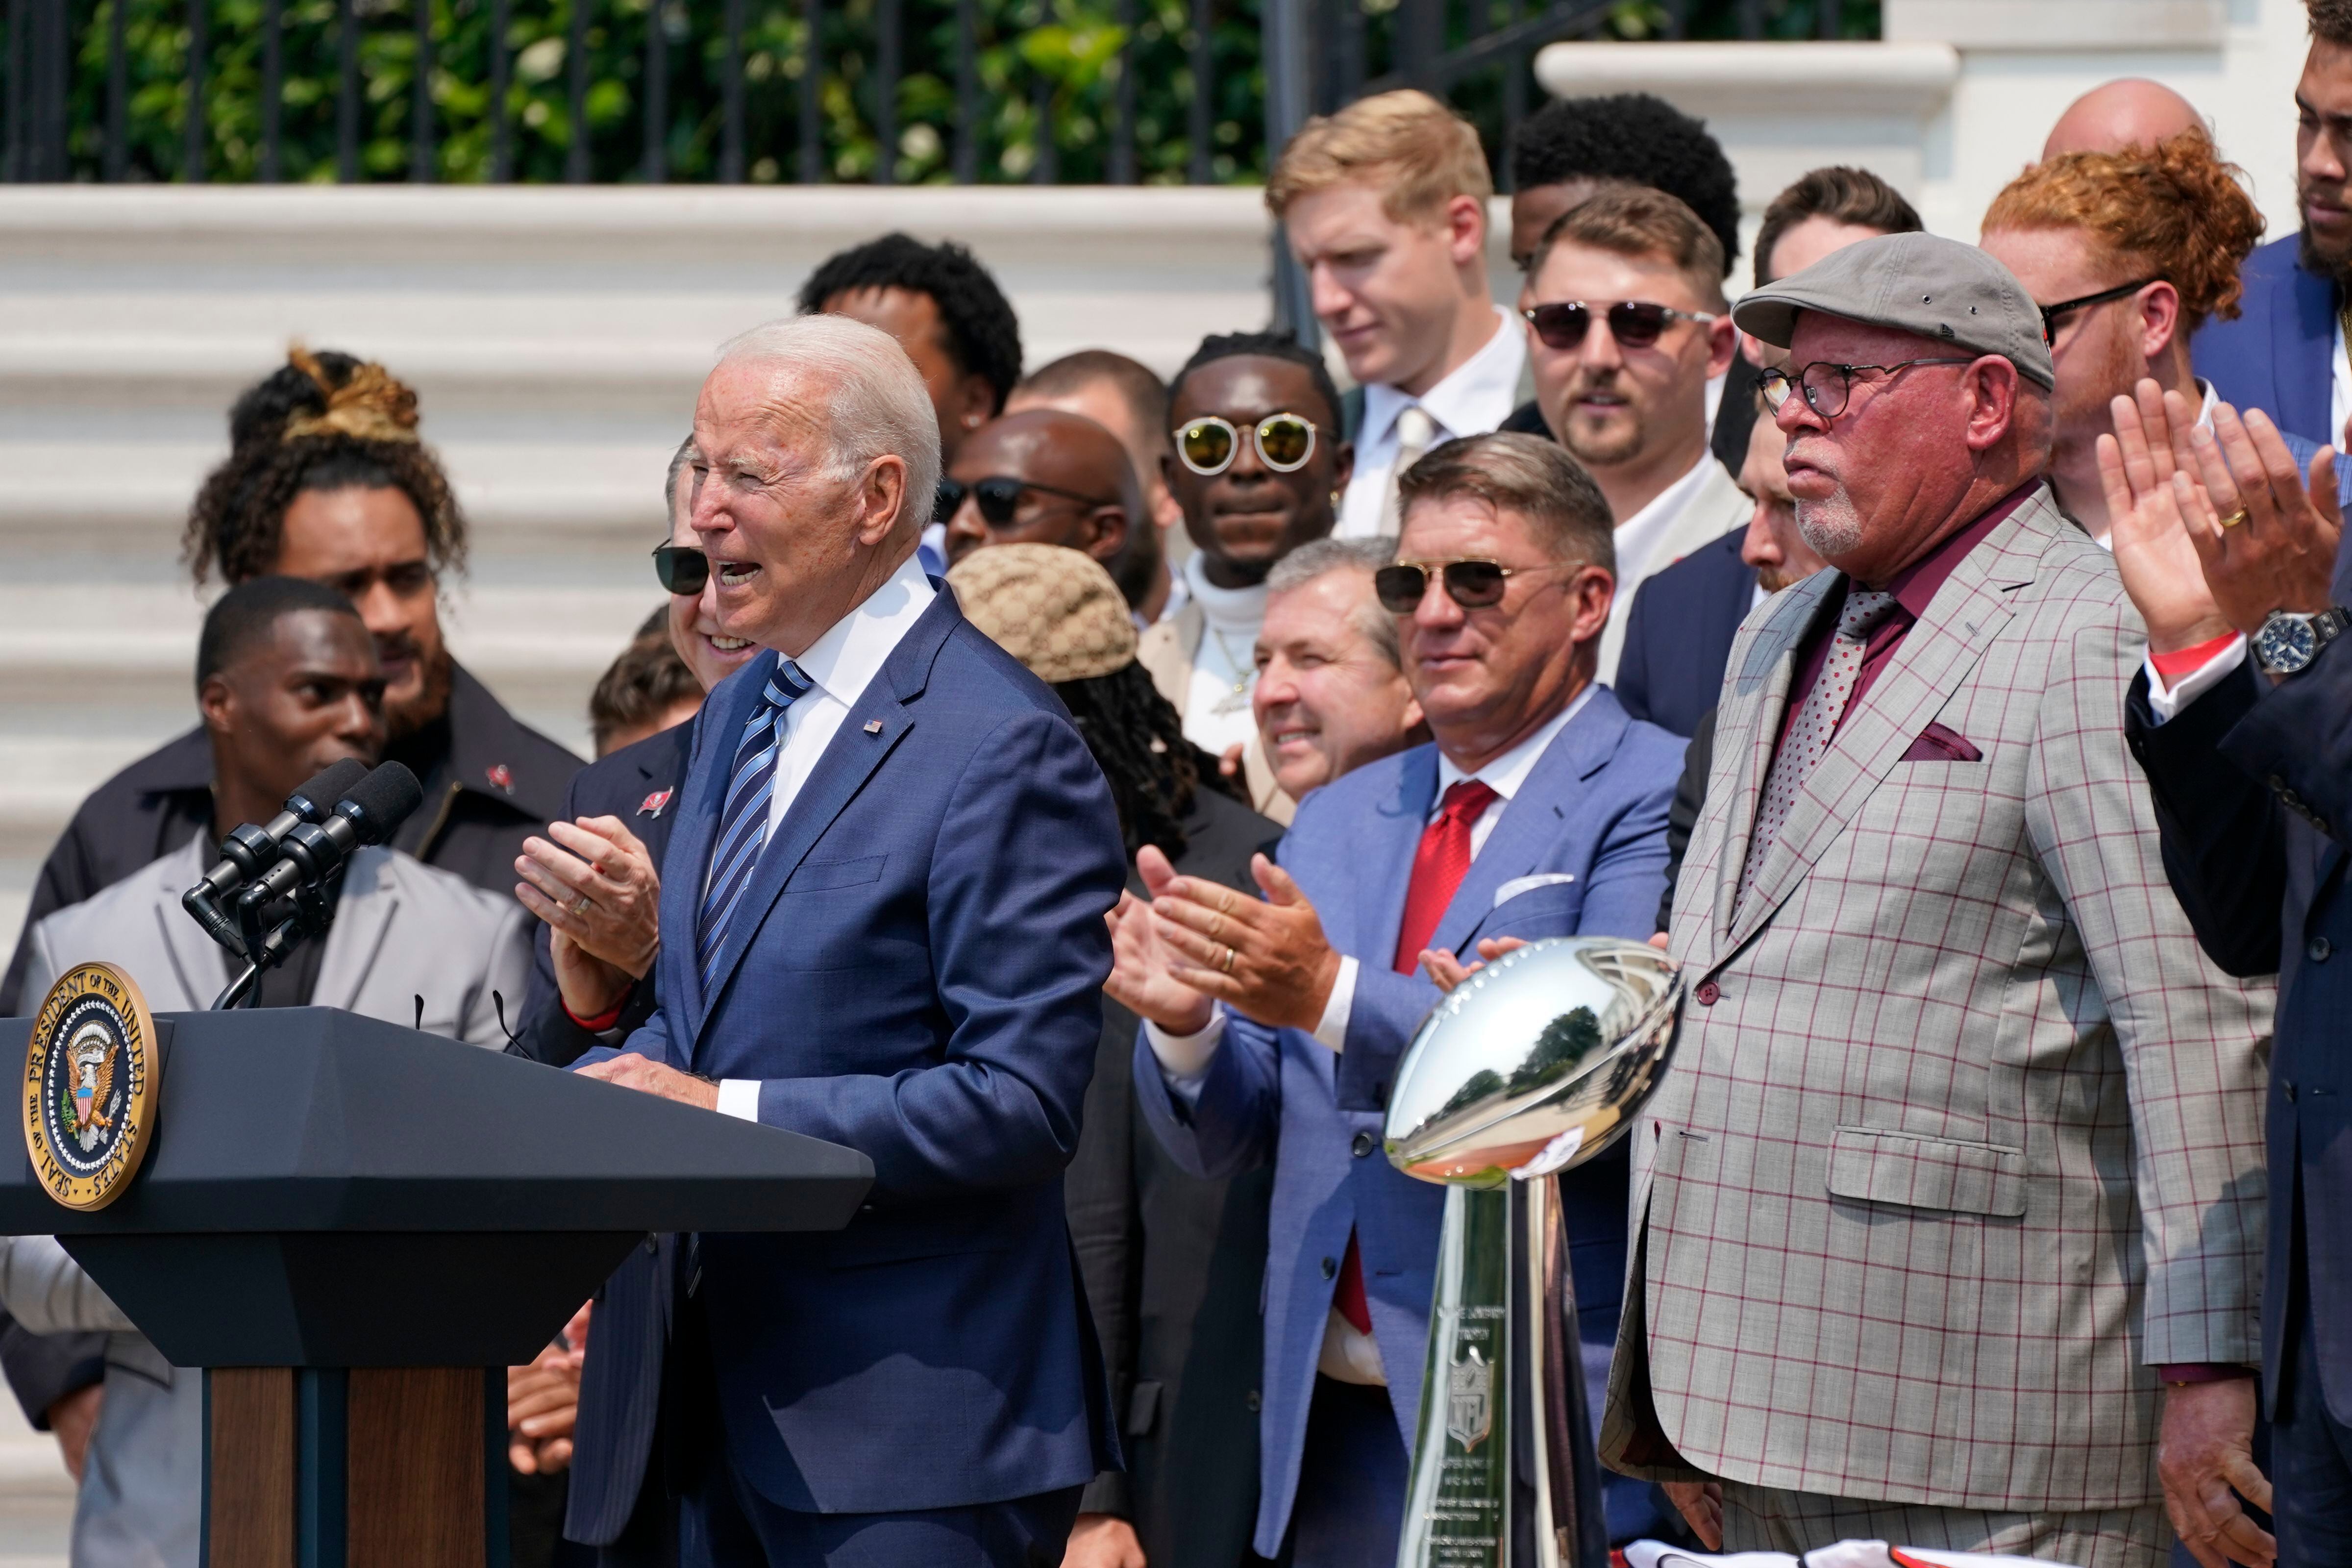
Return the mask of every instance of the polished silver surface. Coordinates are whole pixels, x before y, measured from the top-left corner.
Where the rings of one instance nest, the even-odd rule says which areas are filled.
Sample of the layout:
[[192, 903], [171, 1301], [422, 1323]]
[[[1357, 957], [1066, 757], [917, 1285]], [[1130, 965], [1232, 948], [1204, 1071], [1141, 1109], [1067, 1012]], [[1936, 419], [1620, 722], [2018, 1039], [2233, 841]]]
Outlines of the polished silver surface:
[[1400, 1171], [1431, 1182], [1491, 1186], [1510, 1176], [1566, 1169], [1595, 1157], [1624, 1131], [1662, 1076], [1677, 1032], [1682, 989], [1674, 962], [1647, 944], [1614, 938], [1581, 937], [1532, 942], [1484, 966], [1442, 1001], [1421, 1025], [1402, 1060], [1385, 1125], [1387, 1156]]

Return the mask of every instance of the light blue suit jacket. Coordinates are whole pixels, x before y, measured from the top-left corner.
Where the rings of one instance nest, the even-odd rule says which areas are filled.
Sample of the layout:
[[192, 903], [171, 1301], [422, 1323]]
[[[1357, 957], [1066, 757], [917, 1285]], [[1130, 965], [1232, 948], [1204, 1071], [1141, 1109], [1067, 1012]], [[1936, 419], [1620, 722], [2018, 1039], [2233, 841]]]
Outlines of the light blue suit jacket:
[[[1442, 1188], [1403, 1176], [1379, 1155], [1384, 1104], [1402, 1051], [1440, 994], [1427, 978], [1391, 970], [1415, 851], [1437, 795], [1437, 752], [1426, 745], [1363, 767], [1307, 797], [1280, 848], [1280, 859], [1315, 905], [1332, 945], [1360, 961], [1343, 1054], [1337, 1057], [1307, 1034], [1232, 1018], [1194, 1107], [1188, 1110], [1170, 1093], [1147, 1039], [1138, 1038], [1135, 1090], [1148, 1121], [1181, 1165], [1214, 1178], [1271, 1159], [1276, 1169], [1265, 1282], [1260, 1500], [1255, 1550], [1276, 1556], [1289, 1521], [1335, 1273], [1352, 1229], [1359, 1237], [1370, 1308], [1400, 1432], [1409, 1447], [1417, 1417], [1443, 1197]], [[1433, 945], [1466, 952], [1482, 937], [1611, 934], [1645, 940], [1654, 931], [1666, 858], [1665, 819], [1685, 746], [1677, 737], [1630, 718], [1605, 687], [1554, 737], [1483, 846], [1437, 929]], [[1581, 1217], [1615, 1240], [1614, 1266], [1622, 1268], [1624, 1214], [1621, 1176], [1615, 1203]], [[1504, 883], [1540, 872], [1567, 877], [1496, 906]]]

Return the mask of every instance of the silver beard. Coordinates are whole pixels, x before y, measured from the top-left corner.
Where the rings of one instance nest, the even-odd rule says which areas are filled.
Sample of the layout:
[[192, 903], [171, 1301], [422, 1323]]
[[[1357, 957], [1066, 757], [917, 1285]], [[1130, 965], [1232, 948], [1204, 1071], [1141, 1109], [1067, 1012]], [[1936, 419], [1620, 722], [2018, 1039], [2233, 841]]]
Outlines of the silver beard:
[[1822, 501], [1796, 500], [1795, 509], [1799, 531], [1814, 552], [1832, 562], [1857, 549], [1863, 542], [1864, 527], [1850, 498], [1842, 487]]

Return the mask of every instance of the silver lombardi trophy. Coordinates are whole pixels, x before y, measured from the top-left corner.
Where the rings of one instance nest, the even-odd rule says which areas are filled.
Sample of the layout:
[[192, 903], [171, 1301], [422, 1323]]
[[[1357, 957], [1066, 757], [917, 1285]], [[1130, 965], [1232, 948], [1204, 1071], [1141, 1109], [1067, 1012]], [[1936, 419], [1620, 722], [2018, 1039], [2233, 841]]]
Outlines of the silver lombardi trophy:
[[[1595, 1157], [1622, 1135], [1663, 1074], [1677, 1029], [1682, 989], [1673, 963], [1651, 946], [1613, 938], [1578, 938], [1536, 942], [1475, 971], [1423, 1020], [1402, 1061], [1386, 1119], [1386, 1153], [1406, 1174], [1447, 1185], [1427, 1360], [1398, 1568], [1578, 1568], [1580, 1528], [1570, 1453], [1581, 1410], [1572, 1299], [1551, 1175]], [[1536, 1562], [1513, 1563], [1514, 1525], [1534, 1546]]]

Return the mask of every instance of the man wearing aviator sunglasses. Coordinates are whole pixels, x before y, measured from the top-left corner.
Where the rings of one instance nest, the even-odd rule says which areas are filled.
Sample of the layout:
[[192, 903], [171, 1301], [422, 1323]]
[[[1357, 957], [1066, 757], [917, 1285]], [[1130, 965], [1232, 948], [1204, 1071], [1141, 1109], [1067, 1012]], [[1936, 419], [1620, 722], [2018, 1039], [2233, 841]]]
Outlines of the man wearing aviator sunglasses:
[[978, 548], [1016, 542], [1051, 544], [1078, 550], [1114, 570], [1129, 544], [1130, 527], [1144, 524], [1140, 493], [1125, 451], [1114, 435], [1090, 419], [1057, 409], [1034, 408], [1001, 417], [982, 426], [962, 444], [940, 482], [935, 515], [945, 521], [945, 551], [950, 566]]
[[1730, 475], [1708, 452], [1707, 383], [1728, 369], [1737, 343], [1721, 291], [1722, 244], [1689, 207], [1663, 191], [1627, 186], [1607, 189], [1556, 220], [1533, 257], [1520, 303], [1530, 340], [1538, 406], [1550, 434], [1594, 477], [1613, 514], [1618, 573], [1612, 616], [1599, 650], [1600, 679], [1613, 680], [1634, 594], [1649, 575], [1746, 524], [1750, 508]]

